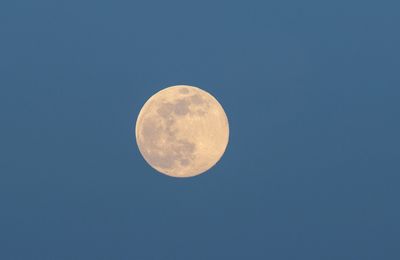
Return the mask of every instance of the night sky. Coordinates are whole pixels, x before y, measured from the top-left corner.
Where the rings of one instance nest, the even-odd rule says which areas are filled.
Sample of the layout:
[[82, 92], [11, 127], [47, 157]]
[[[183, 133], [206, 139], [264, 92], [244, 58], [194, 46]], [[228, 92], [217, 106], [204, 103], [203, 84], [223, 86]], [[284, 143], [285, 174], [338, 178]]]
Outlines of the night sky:
[[[252, 1], [178, 1], [0, 0], [0, 260], [7, 260], [286, 260], [400, 260], [400, 118], [400, 5], [398, 1], [341, 0], [337, 1], [296, 0]], [[134, 127], [138, 113], [147, 99], [162, 88], [180, 84], [195, 85], [213, 94], [224, 107], [230, 122], [230, 141], [222, 160], [207, 173], [193, 178], [172, 178], [158, 173], [145, 162], [136, 146]]]

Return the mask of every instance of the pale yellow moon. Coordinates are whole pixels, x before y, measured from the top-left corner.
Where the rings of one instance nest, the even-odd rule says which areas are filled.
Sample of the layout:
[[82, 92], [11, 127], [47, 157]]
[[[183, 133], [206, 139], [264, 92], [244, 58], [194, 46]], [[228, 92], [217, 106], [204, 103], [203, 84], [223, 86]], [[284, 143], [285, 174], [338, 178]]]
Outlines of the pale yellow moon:
[[218, 162], [226, 150], [229, 138], [229, 126], [227, 117], [220, 103], [209, 93], [196, 87], [183, 85], [179, 85], [166, 88], [158, 92], [149, 98], [142, 108], [138, 116], [135, 129], [136, 139], [140, 152], [144, 158], [153, 168], [162, 173], [174, 177], [190, 177], [198, 175], [208, 170]]

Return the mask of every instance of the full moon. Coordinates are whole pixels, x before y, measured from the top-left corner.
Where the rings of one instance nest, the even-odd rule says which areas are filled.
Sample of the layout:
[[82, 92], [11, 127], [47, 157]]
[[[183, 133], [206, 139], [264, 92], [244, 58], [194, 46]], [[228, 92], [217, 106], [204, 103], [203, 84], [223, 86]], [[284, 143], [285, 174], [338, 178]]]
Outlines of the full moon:
[[227, 117], [220, 103], [209, 93], [196, 87], [183, 85], [179, 85], [166, 88], [158, 92], [149, 98], [142, 108], [138, 116], [135, 129], [136, 139], [140, 152], [147, 163], [159, 172], [174, 177], [190, 177], [198, 175], [205, 172], [214, 166], [220, 159], [224, 153], [228, 143], [229, 137], [229, 126]]

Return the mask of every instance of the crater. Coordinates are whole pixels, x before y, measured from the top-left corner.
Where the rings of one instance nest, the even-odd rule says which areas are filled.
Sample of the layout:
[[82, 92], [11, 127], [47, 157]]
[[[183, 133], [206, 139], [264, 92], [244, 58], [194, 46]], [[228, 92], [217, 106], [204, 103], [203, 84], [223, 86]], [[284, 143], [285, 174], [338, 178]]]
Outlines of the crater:
[[200, 109], [199, 108], [196, 112], [197, 115], [200, 116], [204, 116], [206, 113], [204, 110]]
[[174, 106], [174, 111], [176, 115], [180, 116], [187, 115], [185, 114], [189, 113], [189, 104], [187, 100], [185, 99], [181, 99], [177, 101]]
[[174, 109], [174, 105], [171, 103], [162, 103], [157, 110], [157, 112], [160, 116], [165, 118], [168, 117], [172, 113]]
[[187, 159], [181, 159], [180, 162], [181, 166], [188, 166], [189, 164], [189, 160]]
[[179, 140], [178, 143], [177, 152], [182, 156], [189, 156], [194, 153], [195, 148], [195, 144], [187, 141], [185, 140]]
[[204, 102], [203, 98], [199, 95], [198, 94], [194, 94], [196, 95], [191, 96], [191, 100], [194, 104], [199, 105], [199, 104], [203, 104]]

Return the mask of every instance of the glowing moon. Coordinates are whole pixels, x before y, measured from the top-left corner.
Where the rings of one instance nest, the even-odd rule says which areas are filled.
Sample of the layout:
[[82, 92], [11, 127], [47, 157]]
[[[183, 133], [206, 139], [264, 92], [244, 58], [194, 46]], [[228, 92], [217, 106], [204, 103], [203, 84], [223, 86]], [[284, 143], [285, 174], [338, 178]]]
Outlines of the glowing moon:
[[222, 107], [216, 99], [209, 93], [196, 87], [181, 85], [166, 88], [153, 95], [144, 105], [139, 114], [136, 124], [136, 140], [140, 151], [145, 160], [155, 169], [164, 174], [175, 177], [190, 177], [198, 175], [208, 170], [218, 162], [224, 153], [228, 143], [229, 137], [229, 126], [227, 117]]

